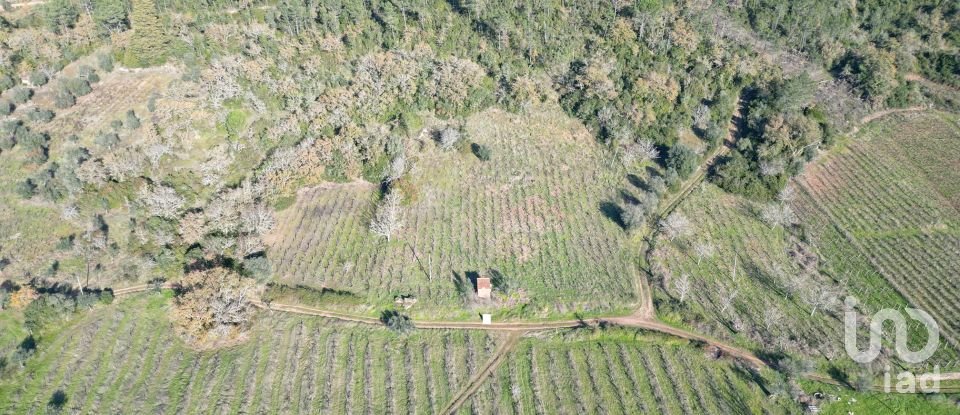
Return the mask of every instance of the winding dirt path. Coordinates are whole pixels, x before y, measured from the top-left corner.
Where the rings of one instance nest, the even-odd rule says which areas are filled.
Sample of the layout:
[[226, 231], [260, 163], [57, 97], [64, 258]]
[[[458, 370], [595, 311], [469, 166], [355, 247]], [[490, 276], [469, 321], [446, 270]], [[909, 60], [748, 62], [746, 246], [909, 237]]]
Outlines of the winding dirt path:
[[[745, 362], [757, 369], [768, 368], [768, 364], [752, 352], [697, 333], [668, 325], [656, 319], [649, 283], [646, 278], [642, 278], [641, 285], [642, 302], [637, 311], [632, 316], [539, 322], [507, 322], [487, 324], [476, 322], [448, 321], [413, 321], [416, 328], [427, 329], [489, 330], [509, 333], [493, 355], [444, 408], [443, 413], [456, 413], [479, 388], [513, 349], [523, 335], [537, 331], [594, 326], [609, 324], [646, 330], [702, 343], [720, 350], [723, 355]], [[705, 161], [698, 169], [696, 175], [687, 180], [682, 189], [657, 215], [658, 219], [669, 214], [705, 179], [710, 167], [733, 147], [737, 134], [738, 120], [741, 115], [742, 102], [738, 101], [737, 107], [727, 139]], [[362, 324], [382, 325], [381, 320], [370, 317], [298, 305], [255, 301], [253, 305], [269, 312], [281, 312], [330, 318]], [[926, 106], [877, 111], [860, 118], [861, 125], [891, 114], [927, 110]], [[114, 297], [123, 297], [157, 288], [157, 284], [144, 284], [113, 290]], [[925, 380], [938, 379], [942, 381], [960, 380], [960, 372], [922, 375]], [[807, 379], [842, 386], [849, 386], [821, 374], [808, 374]], [[174, 288], [174, 283], [163, 283], [160, 288]], [[876, 391], [883, 391], [883, 385], [872, 387]], [[655, 228], [649, 238], [656, 238]], [[858, 131], [857, 125], [851, 133]]]
[[41, 5], [47, 2], [45, 1], [47, 0], [38, 0], [36, 1], [14, 2], [11, 5], [13, 9], [24, 7], [28, 7], [37, 5]]
[[[419, 329], [444, 329], [500, 331], [523, 334], [529, 332], [558, 329], [597, 326], [603, 323], [636, 328], [657, 332], [689, 340], [701, 342], [719, 349], [726, 355], [746, 362], [757, 368], [767, 367], [766, 363], [751, 352], [693, 332], [671, 326], [655, 320], [634, 316], [626, 317], [596, 318], [577, 320], [568, 320], [541, 322], [509, 322], [486, 324], [475, 322], [414, 320], [414, 326]], [[254, 302], [254, 305], [265, 310], [324, 317], [365, 324], [382, 325], [380, 320], [373, 318], [336, 312], [303, 306], [285, 304]]]
[[915, 107], [899, 108], [894, 108], [877, 111], [866, 115], [860, 119], [859, 124], [846, 134], [851, 135], [855, 134], [860, 131], [860, 126], [884, 117], [893, 114], [911, 112], [916, 112], [929, 110], [931, 108], [924, 106], [913, 106]]

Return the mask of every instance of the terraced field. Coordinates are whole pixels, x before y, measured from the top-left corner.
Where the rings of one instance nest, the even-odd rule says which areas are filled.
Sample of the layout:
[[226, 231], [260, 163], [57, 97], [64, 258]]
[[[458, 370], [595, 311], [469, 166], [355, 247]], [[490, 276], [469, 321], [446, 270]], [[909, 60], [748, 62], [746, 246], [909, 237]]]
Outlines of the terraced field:
[[916, 307], [926, 310], [939, 322], [943, 336], [955, 347], [960, 345], [960, 244], [960, 129], [957, 116], [936, 112], [892, 116], [864, 128], [848, 147], [811, 166], [797, 181], [803, 191], [796, 205], [805, 222], [826, 225], [811, 228], [815, 237], [827, 241], [844, 240], [855, 251], [825, 250], [827, 259], [838, 263], [861, 257], [869, 266], [869, 271], [881, 275]]
[[184, 347], [172, 333], [166, 315], [167, 299], [158, 295], [149, 295], [96, 310], [62, 334], [40, 344], [39, 355], [30, 360], [26, 368], [0, 384], [0, 413], [31, 413], [42, 411], [56, 390], [66, 393], [68, 412], [99, 413], [435, 413], [448, 402], [495, 347], [495, 338], [478, 331], [418, 331], [404, 338], [377, 327], [347, 325], [324, 319], [261, 315], [247, 343], [214, 352], [197, 352]]
[[631, 189], [624, 170], [602, 151], [580, 124], [554, 109], [519, 116], [492, 109], [466, 120], [466, 138], [493, 151], [489, 162], [482, 162], [468, 151], [442, 152], [429, 142], [415, 155], [409, 177], [417, 194], [408, 196], [402, 213], [405, 227], [392, 241], [378, 240], [367, 228], [373, 208], [374, 185], [363, 183], [328, 185], [301, 192], [296, 203], [281, 213], [268, 251], [279, 281], [347, 291], [367, 297], [370, 304], [389, 303], [398, 293], [416, 296], [419, 302], [412, 312], [422, 309], [443, 310], [444, 319], [462, 312], [465, 298], [455, 281], [466, 281], [466, 274], [493, 268], [502, 272], [519, 294], [517, 304], [528, 298], [537, 314], [619, 309], [628, 310], [636, 300], [636, 243], [613, 221], [603, 215], [601, 205], [621, 201], [621, 190]]
[[648, 413], [679, 414], [790, 413], [796, 406], [769, 398], [745, 373], [732, 367], [730, 362], [709, 360], [702, 351], [684, 343], [651, 340], [623, 331], [614, 331], [610, 338], [575, 335], [568, 340], [560, 336], [523, 340], [514, 350], [509, 358], [478, 392], [461, 412], [468, 413], [530, 414], [535, 413], [597, 413], [630, 414]]

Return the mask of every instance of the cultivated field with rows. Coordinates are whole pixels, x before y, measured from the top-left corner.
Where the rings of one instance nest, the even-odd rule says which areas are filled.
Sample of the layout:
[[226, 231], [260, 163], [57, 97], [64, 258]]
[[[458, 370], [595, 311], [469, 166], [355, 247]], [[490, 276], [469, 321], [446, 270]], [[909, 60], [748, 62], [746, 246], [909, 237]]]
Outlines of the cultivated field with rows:
[[65, 411], [81, 413], [405, 413], [432, 414], [444, 407], [495, 349], [495, 338], [479, 331], [418, 331], [402, 337], [380, 327], [350, 325], [325, 319], [260, 313], [250, 337], [256, 339], [231, 348], [199, 352], [187, 348], [173, 333], [165, 310], [170, 301], [158, 294], [148, 294], [91, 312], [58, 335], [42, 341], [37, 356], [28, 361], [26, 368], [0, 384], [0, 413], [30, 413], [44, 410], [52, 395], [60, 390], [66, 397]]
[[843, 250], [824, 250], [828, 259], [838, 263], [860, 259], [868, 265], [866, 274], [875, 273], [881, 275], [914, 306], [932, 314], [941, 327], [941, 336], [956, 347], [960, 332], [960, 238], [960, 142], [960, 127], [957, 116], [936, 112], [925, 112], [890, 117], [865, 127], [847, 147], [837, 151], [811, 166], [797, 181], [803, 191], [795, 204], [804, 222], [821, 225], [811, 227], [813, 236], [834, 246], [842, 241], [852, 246]]
[[278, 224], [271, 239], [269, 253], [276, 277], [282, 282], [347, 291], [368, 298], [372, 304], [391, 302], [396, 295], [413, 295], [420, 301], [411, 312], [417, 314], [419, 309], [445, 310], [444, 319], [461, 312], [473, 289], [468, 276], [494, 268], [502, 273], [511, 290], [498, 305], [505, 313], [526, 305], [526, 313], [547, 314], [577, 311], [626, 310], [636, 301], [636, 243], [600, 210], [605, 203], [616, 203], [632, 189], [622, 168], [591, 137], [581, 124], [552, 108], [520, 116], [493, 109], [467, 119], [465, 127], [466, 140], [489, 148], [492, 156], [485, 163], [467, 151], [440, 151], [431, 141], [423, 142], [412, 159], [401, 216], [405, 226], [390, 241], [378, 238], [367, 229], [376, 199], [376, 185], [363, 182], [325, 185], [301, 191], [295, 204], [279, 214]]
[[[704, 184], [692, 193], [678, 208], [675, 214], [688, 218], [691, 230], [689, 234], [671, 239], [661, 234], [650, 257], [657, 285], [661, 289], [659, 314], [668, 319], [676, 319], [718, 337], [757, 347], [761, 345], [795, 352], [819, 349], [832, 357], [843, 353], [841, 320], [829, 310], [806, 301], [808, 293], [821, 289], [834, 289], [834, 283], [828, 278], [805, 269], [794, 256], [798, 251], [811, 249], [782, 226], [771, 226], [760, 219], [757, 213], [763, 205], [723, 191], [713, 185]], [[680, 288], [681, 280], [687, 280], [690, 287], [686, 294]]]
[[791, 407], [767, 396], [749, 374], [730, 361], [708, 359], [704, 351], [684, 342], [656, 341], [627, 330], [614, 330], [597, 336], [576, 332], [568, 336], [558, 335], [522, 340], [505, 361], [471, 400], [469, 407], [473, 413], [525, 414], [590, 413], [633, 414], [647, 413], [680, 414], [790, 413]]
[[[803, 215], [794, 220], [804, 219], [798, 224], [785, 227], [764, 221], [762, 211], [769, 206], [782, 206], [785, 202], [761, 203], [726, 193], [712, 185], [704, 185], [695, 191], [678, 207], [677, 214], [689, 218], [691, 231], [686, 235], [672, 239], [662, 234], [658, 238], [650, 259], [655, 278], [656, 300], [660, 317], [751, 348], [765, 348], [796, 353], [820, 353], [829, 359], [844, 358], [842, 300], [849, 295], [858, 299], [858, 311], [871, 314], [883, 308], [902, 308], [910, 304], [880, 273], [873, 270], [868, 259], [849, 243], [827, 222]], [[958, 355], [955, 350], [943, 346], [932, 359], [943, 367], [956, 367]], [[914, 349], [922, 348], [925, 337], [911, 340]], [[910, 326], [911, 332], [921, 335], [922, 327]], [[682, 280], [690, 286], [684, 291]]]

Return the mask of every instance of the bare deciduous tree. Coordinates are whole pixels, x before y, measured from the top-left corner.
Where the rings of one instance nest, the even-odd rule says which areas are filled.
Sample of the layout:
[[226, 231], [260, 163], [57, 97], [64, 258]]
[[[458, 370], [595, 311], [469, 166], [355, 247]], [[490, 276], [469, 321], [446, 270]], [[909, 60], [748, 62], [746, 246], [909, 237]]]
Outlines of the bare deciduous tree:
[[773, 333], [777, 327], [781, 325], [784, 319], [784, 315], [776, 305], [769, 304], [764, 308], [762, 324], [768, 333]]
[[109, 177], [106, 169], [101, 160], [95, 159], [97, 160], [89, 160], [80, 165], [76, 172], [77, 177], [84, 183], [91, 184], [99, 188], [103, 186]]
[[200, 165], [201, 183], [206, 186], [217, 185], [221, 185], [221, 180], [225, 171], [232, 161], [232, 158], [227, 151], [226, 146], [219, 146], [212, 150], [210, 158]]
[[761, 219], [770, 226], [773, 227], [779, 226], [786, 227], [793, 225], [797, 222], [797, 216], [789, 205], [782, 203], [772, 203], [765, 206], [760, 213]]
[[453, 127], [448, 126], [441, 131], [439, 137], [439, 142], [440, 148], [444, 150], [448, 150], [452, 149], [461, 138], [461, 134], [459, 130]]
[[66, 220], [71, 221], [76, 220], [79, 216], [79, 211], [76, 205], [71, 204], [63, 207], [61, 211], [61, 217]]
[[710, 108], [704, 104], [700, 104], [694, 111], [693, 118], [694, 123], [693, 124], [695, 127], [701, 130], [705, 130], [710, 120]]
[[185, 244], [190, 245], [200, 241], [206, 233], [206, 222], [205, 215], [201, 212], [189, 212], [183, 216], [180, 222], [179, 232], [182, 239]]
[[638, 162], [642, 163], [643, 162], [655, 160], [659, 157], [659, 153], [652, 141], [645, 139], [640, 139], [634, 143], [630, 143], [623, 146], [622, 160], [625, 165], [631, 165]]
[[139, 194], [140, 203], [145, 207], [151, 215], [169, 219], [175, 219], [183, 207], [185, 200], [172, 188], [162, 185], [150, 185], [142, 188]]
[[374, 217], [370, 225], [371, 232], [378, 236], [385, 237], [389, 241], [393, 235], [403, 227], [403, 223], [400, 214], [400, 210], [401, 196], [399, 190], [391, 190], [383, 199], [377, 209]]
[[249, 278], [244, 278], [225, 268], [214, 268], [207, 270], [191, 272], [184, 277], [180, 284], [184, 294], [178, 297], [174, 309], [174, 320], [179, 332], [192, 344], [203, 345], [233, 338], [248, 326], [252, 312], [251, 300], [255, 299], [257, 293], [255, 281]]
[[140, 152], [129, 148], [125, 148], [106, 154], [102, 159], [103, 166], [113, 181], [122, 182], [134, 177], [139, 173], [143, 166], [144, 156]]
[[780, 202], [786, 204], [791, 202], [795, 199], [796, 195], [796, 188], [792, 184], [788, 184], [779, 192], [777, 197]]
[[700, 265], [702, 259], [707, 258], [713, 257], [715, 253], [715, 249], [714, 245], [709, 242], [697, 242], [693, 248], [695, 253], [697, 257], [697, 265]]
[[678, 212], [674, 212], [665, 219], [660, 222], [660, 229], [667, 238], [672, 241], [678, 238], [687, 236], [692, 232], [693, 228], [689, 220], [682, 214]]
[[783, 173], [785, 168], [783, 161], [779, 160], [774, 160], [770, 161], [760, 161], [760, 172], [762, 176], [774, 176]]
[[733, 306], [735, 300], [739, 293], [737, 289], [726, 287], [728, 286], [721, 286], [719, 290], [720, 309], [720, 313], [724, 313]]
[[402, 177], [407, 168], [406, 157], [402, 152], [392, 159], [384, 175], [384, 181], [387, 183], [391, 183]]
[[152, 167], [157, 167], [161, 159], [166, 155], [172, 154], [172, 150], [168, 145], [161, 143], [155, 143], [145, 147], [143, 150], [145, 156]]
[[688, 274], [682, 274], [680, 278], [674, 279], [673, 284], [676, 291], [679, 297], [680, 303], [684, 303], [686, 297], [689, 293], [692, 288], [690, 278]]
[[260, 235], [264, 235], [272, 229], [275, 223], [272, 210], [261, 203], [257, 203], [242, 211], [240, 217], [241, 224], [244, 231]]
[[839, 294], [837, 290], [825, 284], [812, 283], [804, 289], [802, 298], [811, 308], [811, 318], [820, 309], [827, 308], [831, 308], [838, 303]]

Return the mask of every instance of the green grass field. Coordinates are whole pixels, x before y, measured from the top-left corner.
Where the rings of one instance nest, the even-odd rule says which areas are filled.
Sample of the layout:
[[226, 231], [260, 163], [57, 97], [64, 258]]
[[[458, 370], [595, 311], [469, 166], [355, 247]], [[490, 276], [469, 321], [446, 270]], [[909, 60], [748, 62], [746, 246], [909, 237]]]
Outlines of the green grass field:
[[411, 157], [413, 165], [409, 177], [416, 192], [403, 207], [404, 229], [389, 242], [377, 238], [367, 229], [375, 198], [375, 185], [362, 182], [326, 185], [301, 192], [296, 203], [280, 213], [269, 251], [275, 275], [281, 282], [342, 290], [366, 297], [371, 304], [390, 304], [396, 295], [414, 295], [419, 301], [411, 312], [417, 314], [443, 313], [443, 319], [476, 313], [463, 311], [467, 298], [453, 281], [492, 268], [501, 271], [519, 293], [511, 304], [500, 304], [494, 308], [516, 310], [525, 297], [530, 301], [522, 313], [528, 316], [629, 309], [636, 301], [636, 257], [639, 247], [620, 227], [601, 212], [601, 204], [620, 202], [620, 190], [630, 188], [625, 171], [597, 145], [579, 123], [552, 108], [521, 116], [491, 109], [466, 120], [466, 138], [491, 148], [492, 158], [484, 163], [468, 151], [441, 152], [431, 141]]
[[91, 413], [381, 413], [435, 413], [447, 403], [495, 348], [496, 338], [482, 332], [420, 330], [403, 338], [381, 327], [348, 325], [325, 319], [260, 313], [248, 341], [227, 349], [199, 352], [186, 348], [174, 334], [165, 311], [170, 301], [162, 295], [147, 294], [109, 306], [98, 308], [59, 334], [40, 343], [37, 356], [28, 361], [26, 368], [0, 383], [0, 413], [33, 413], [42, 411], [55, 391], [65, 392], [68, 412]]
[[[860, 266], [854, 266], [838, 275], [841, 279], [860, 275], [880, 275], [913, 305], [932, 314], [941, 326], [941, 336], [956, 348], [960, 326], [957, 322], [960, 315], [960, 218], [960, 130], [956, 116], [935, 111], [890, 117], [865, 127], [850, 144], [812, 165], [797, 181], [803, 191], [796, 205], [805, 223], [810, 223], [811, 236], [823, 241], [825, 260], [841, 267], [846, 263], [859, 262]], [[875, 295], [875, 290], [864, 295]]]

